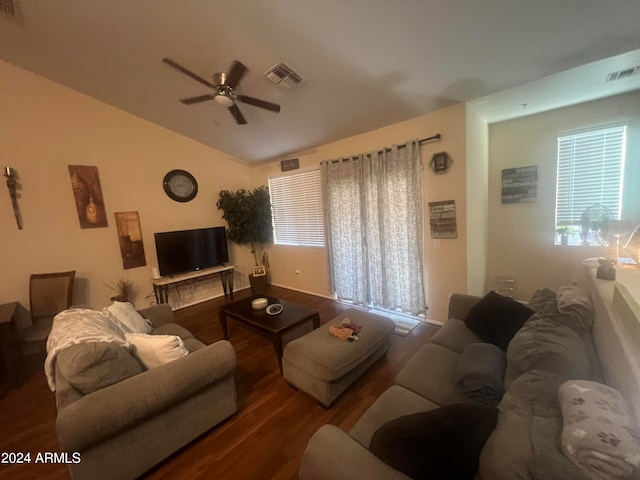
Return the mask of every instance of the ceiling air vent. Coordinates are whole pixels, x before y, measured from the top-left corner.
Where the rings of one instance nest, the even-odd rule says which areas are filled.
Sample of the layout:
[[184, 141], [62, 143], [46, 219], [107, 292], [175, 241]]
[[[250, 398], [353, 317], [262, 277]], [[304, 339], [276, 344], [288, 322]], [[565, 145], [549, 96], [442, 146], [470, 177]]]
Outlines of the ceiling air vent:
[[293, 68], [283, 62], [280, 62], [268, 70], [264, 75], [274, 83], [286, 90], [289, 90], [303, 81], [302, 77], [293, 70]]
[[608, 74], [606, 80], [607, 82], [624, 79], [636, 74], [640, 73], [640, 66], [637, 66], [625, 69], [614, 72]]
[[15, 16], [15, 12], [13, 0], [0, 0], [0, 13], [13, 17]]

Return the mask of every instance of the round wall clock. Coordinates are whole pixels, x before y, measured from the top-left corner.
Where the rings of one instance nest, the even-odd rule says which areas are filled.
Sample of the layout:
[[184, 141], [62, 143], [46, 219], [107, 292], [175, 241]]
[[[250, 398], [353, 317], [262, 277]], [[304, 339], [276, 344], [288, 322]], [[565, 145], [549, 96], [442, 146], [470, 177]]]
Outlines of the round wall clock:
[[169, 172], [165, 175], [163, 182], [163, 186], [166, 193], [173, 200], [180, 202], [187, 202], [192, 200], [197, 195], [198, 189], [198, 185], [196, 179], [188, 171], [177, 169]]

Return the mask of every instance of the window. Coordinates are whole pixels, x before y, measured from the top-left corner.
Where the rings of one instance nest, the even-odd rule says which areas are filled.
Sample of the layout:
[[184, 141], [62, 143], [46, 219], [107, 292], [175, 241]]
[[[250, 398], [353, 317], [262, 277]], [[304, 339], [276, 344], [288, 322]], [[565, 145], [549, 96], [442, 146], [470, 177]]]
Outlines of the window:
[[269, 179], [269, 188], [272, 206], [275, 244], [321, 247], [325, 245], [322, 200], [319, 169], [283, 177]]
[[565, 243], [559, 241], [563, 232], [567, 232], [570, 244], [579, 244], [581, 240], [580, 226], [583, 213], [592, 206], [591, 212], [599, 214], [604, 211], [613, 218], [619, 219], [621, 214], [623, 177], [625, 156], [626, 126], [617, 126], [602, 129], [586, 131], [558, 137], [556, 216], [555, 224], [557, 233], [556, 243]]

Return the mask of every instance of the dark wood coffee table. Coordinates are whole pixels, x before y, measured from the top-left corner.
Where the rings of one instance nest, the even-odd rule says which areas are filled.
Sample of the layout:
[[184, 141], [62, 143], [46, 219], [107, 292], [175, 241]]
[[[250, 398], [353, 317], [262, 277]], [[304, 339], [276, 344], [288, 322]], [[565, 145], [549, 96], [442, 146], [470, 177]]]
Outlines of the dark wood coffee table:
[[281, 375], [282, 373], [283, 335], [305, 322], [311, 321], [314, 329], [320, 327], [320, 320], [318, 312], [305, 306], [268, 296], [262, 296], [268, 299], [270, 305], [276, 303], [283, 305], [283, 311], [277, 315], [268, 315], [264, 309], [256, 310], [252, 308], [251, 301], [259, 297], [254, 296], [221, 306], [219, 310], [219, 320], [223, 329], [224, 339], [229, 339], [227, 317], [232, 317], [248, 329], [272, 341], [276, 354]]

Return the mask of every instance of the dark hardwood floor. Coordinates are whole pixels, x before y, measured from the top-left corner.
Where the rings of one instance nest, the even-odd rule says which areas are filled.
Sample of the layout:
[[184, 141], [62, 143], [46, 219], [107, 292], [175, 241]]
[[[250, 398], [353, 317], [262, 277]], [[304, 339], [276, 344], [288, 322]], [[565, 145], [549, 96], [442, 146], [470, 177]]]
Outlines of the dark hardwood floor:
[[[396, 374], [408, 360], [438, 329], [433, 325], [421, 324], [405, 337], [393, 335], [389, 352], [339, 398], [332, 408], [326, 410], [304, 393], [291, 388], [280, 375], [273, 346], [265, 339], [252, 333], [230, 319], [229, 326], [230, 340], [236, 351], [238, 362], [236, 373], [238, 412], [191, 443], [146, 474], [145, 479], [205, 479], [218, 478], [241, 479], [296, 479], [301, 456], [309, 439], [320, 426], [329, 423], [348, 431], [371, 404], [392, 383]], [[32, 463], [23, 465], [0, 464], [0, 479], [69, 479], [66, 465], [33, 463], [37, 453], [58, 452], [55, 430], [56, 409], [54, 395], [48, 389], [42, 369], [42, 360], [35, 360], [25, 367], [25, 379], [19, 387], [10, 390], [0, 401], [0, 452], [31, 452]], [[176, 320], [206, 344], [222, 339], [222, 330], [218, 320], [218, 308], [227, 300], [220, 298], [175, 311]], [[319, 311], [322, 325], [348, 307], [328, 299], [270, 286], [269, 295], [306, 305]], [[249, 295], [249, 290], [235, 293], [235, 300]]]

